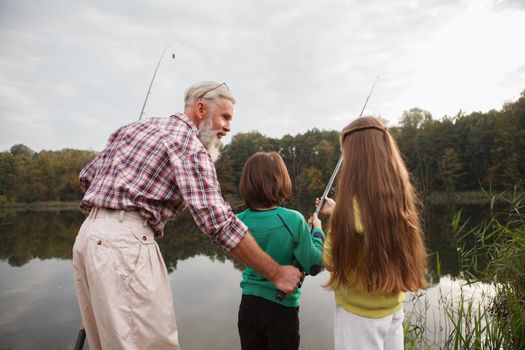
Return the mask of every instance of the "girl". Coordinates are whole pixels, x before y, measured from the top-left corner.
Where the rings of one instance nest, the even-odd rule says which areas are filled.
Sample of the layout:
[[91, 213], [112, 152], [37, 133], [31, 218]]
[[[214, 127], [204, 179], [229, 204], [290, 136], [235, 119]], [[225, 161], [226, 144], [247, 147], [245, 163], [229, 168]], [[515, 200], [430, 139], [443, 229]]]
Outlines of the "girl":
[[[248, 209], [237, 215], [243, 221], [261, 248], [281, 265], [290, 265], [294, 258], [306, 272], [318, 271], [322, 264], [322, 247], [325, 233], [319, 227], [310, 232], [305, 220], [299, 212], [279, 206], [291, 196], [291, 180], [283, 160], [277, 152], [258, 152], [248, 159], [244, 167], [240, 184], [240, 192]], [[238, 326], [242, 349], [256, 350], [261, 349], [298, 349], [300, 340], [298, 311], [299, 307], [300, 287], [279, 302], [275, 299], [278, 291], [274, 285], [248, 266], [243, 272], [241, 281], [242, 295], [238, 317]]]
[[[357, 119], [344, 128], [340, 136], [340, 143], [343, 156], [343, 161], [337, 189], [337, 202], [327, 198], [321, 212], [331, 216], [329, 232], [324, 246], [323, 257], [325, 267], [331, 272], [327, 286], [335, 291], [334, 342], [335, 349], [404, 349], [402, 322], [404, 317], [402, 306], [405, 291], [414, 291], [427, 286], [426, 275], [427, 258], [417, 211], [415, 206], [416, 196], [407, 170], [394, 140], [385, 127], [377, 118], [363, 117]], [[312, 221], [318, 221], [314, 214]]]

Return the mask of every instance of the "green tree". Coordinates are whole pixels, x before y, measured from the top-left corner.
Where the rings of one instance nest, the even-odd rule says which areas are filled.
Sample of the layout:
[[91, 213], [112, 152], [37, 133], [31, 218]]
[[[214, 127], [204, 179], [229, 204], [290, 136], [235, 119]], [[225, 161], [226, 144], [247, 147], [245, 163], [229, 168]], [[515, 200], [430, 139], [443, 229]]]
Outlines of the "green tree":
[[450, 194], [454, 193], [456, 188], [458, 179], [461, 175], [462, 171], [462, 165], [457, 153], [453, 148], [449, 147], [445, 149], [440, 161], [440, 171], [446, 191]]
[[236, 194], [238, 191], [238, 185], [235, 180], [233, 171], [232, 170], [234, 167], [234, 161], [230, 155], [223, 155], [216, 165], [217, 174], [221, 188], [222, 194]]
[[420, 128], [426, 123], [430, 122], [432, 120], [432, 116], [430, 112], [423, 110], [419, 108], [413, 108], [403, 112], [402, 116], [399, 123], [401, 127], [405, 128], [416, 129]]

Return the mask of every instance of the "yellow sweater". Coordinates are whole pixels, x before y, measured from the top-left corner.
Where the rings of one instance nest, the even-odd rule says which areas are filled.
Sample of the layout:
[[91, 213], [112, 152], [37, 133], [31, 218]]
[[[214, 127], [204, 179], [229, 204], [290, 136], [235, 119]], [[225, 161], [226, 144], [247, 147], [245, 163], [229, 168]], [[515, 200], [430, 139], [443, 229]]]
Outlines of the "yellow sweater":
[[[404, 297], [404, 292], [385, 294], [376, 293], [371, 295], [365, 290], [358, 288], [346, 288], [338, 287], [335, 291], [335, 301], [337, 305], [354, 314], [365, 317], [372, 318], [381, 318], [392, 314], [401, 308]], [[325, 266], [330, 270], [332, 265], [332, 251], [331, 240], [332, 232], [328, 232], [323, 249], [323, 261]], [[363, 229], [360, 212], [359, 208], [355, 199], [353, 200], [355, 225], [357, 233], [363, 233]]]

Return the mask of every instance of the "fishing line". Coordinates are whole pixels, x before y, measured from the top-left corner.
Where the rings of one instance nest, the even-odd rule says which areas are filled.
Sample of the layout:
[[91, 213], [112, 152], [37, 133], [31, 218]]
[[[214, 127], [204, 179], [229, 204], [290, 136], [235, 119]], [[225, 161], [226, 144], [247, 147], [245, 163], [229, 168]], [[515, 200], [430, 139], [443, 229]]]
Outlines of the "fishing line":
[[[337, 175], [342, 163], [343, 159], [343, 154], [341, 154], [334, 170], [319, 202], [319, 204], [316, 208], [315, 214], [318, 216], [326, 198], [332, 188], [333, 183]], [[366, 99], [358, 118], [362, 117], [365, 109], [372, 94], [376, 84], [381, 74], [381, 71], [377, 76]], [[302, 275], [298, 285], [300, 288], [306, 275], [304, 271], [295, 257], [294, 257], [291, 265], [297, 267], [301, 271]], [[311, 275], [315, 275], [319, 273], [322, 269], [322, 265], [313, 265], [308, 272]], [[283, 291], [278, 290], [276, 297], [276, 302], [281, 302], [286, 295]], [[313, 224], [309, 224], [310, 233], [313, 231]]]

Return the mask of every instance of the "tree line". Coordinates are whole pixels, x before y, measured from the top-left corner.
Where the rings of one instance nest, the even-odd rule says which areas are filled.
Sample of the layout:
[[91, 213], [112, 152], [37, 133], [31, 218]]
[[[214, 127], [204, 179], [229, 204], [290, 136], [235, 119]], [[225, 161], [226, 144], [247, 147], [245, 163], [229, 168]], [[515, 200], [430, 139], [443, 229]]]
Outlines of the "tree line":
[[[506, 103], [501, 109], [467, 114], [460, 112], [456, 116], [434, 119], [428, 111], [416, 108], [404, 112], [397, 127], [388, 128], [396, 140], [419, 191], [424, 197], [435, 191], [451, 193], [458, 191], [476, 191], [483, 187], [495, 190], [505, 190], [525, 174], [525, 89], [516, 101]], [[281, 138], [271, 138], [257, 132], [237, 133], [224, 148], [221, 159], [217, 164], [217, 172], [224, 195], [236, 195], [243, 165], [249, 156], [258, 151], [275, 151], [281, 153], [294, 183], [294, 200], [319, 196], [323, 191], [340, 155], [338, 130], [320, 130], [315, 128], [303, 134], [286, 135]], [[76, 201], [82, 197], [78, 182], [78, 175], [82, 167], [95, 157], [96, 152], [70, 149], [35, 152], [25, 145], [19, 144], [0, 154], [0, 203], [48, 201]]]
[[[457, 191], [479, 191], [481, 187], [498, 191], [507, 189], [515, 184], [519, 178], [525, 176], [525, 90], [517, 101], [505, 103], [500, 111], [494, 110], [484, 113], [478, 112], [467, 115], [461, 112], [454, 116], [435, 120], [429, 112], [416, 108], [404, 112], [397, 127], [388, 128], [397, 141], [408, 168], [420, 193], [424, 197], [435, 191], [453, 193]], [[280, 153], [286, 164], [294, 184], [294, 193], [299, 198], [311, 197], [321, 195], [340, 156], [339, 141], [339, 131], [329, 131], [313, 129], [305, 133], [294, 136], [286, 135], [280, 139], [270, 138], [256, 132], [236, 134], [222, 152], [222, 159], [217, 167], [223, 192], [235, 194], [241, 175], [243, 164], [250, 155], [258, 151], [276, 151]]]
[[10, 151], [0, 152], [0, 205], [8, 203], [19, 202], [26, 203], [42, 201], [75, 201], [80, 199], [82, 195], [79, 184], [78, 175], [83, 166], [96, 156], [96, 152], [70, 149], [65, 149], [58, 151], [50, 151], [46, 150], [35, 152], [23, 144], [18, 144], [11, 147]]

